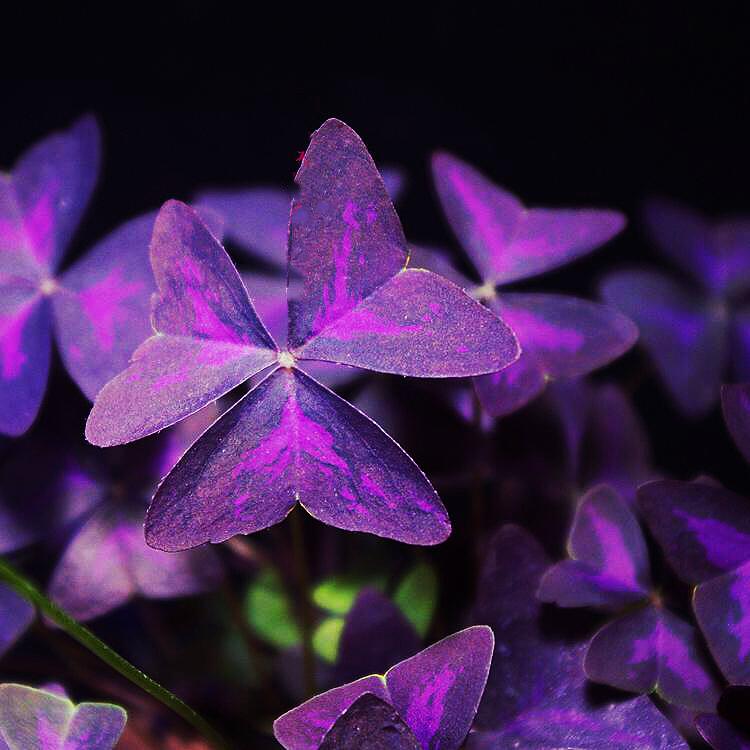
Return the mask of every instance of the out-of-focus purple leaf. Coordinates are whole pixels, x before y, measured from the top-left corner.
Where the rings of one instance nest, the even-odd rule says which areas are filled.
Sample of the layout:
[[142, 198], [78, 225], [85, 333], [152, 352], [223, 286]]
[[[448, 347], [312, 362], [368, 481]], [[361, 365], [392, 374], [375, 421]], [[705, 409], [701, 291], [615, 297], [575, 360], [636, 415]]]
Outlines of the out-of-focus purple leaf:
[[607, 210], [525, 208], [516, 197], [494, 184], [470, 165], [447, 153], [437, 153], [432, 160], [433, 179], [447, 220], [484, 280], [499, 284], [532, 277], [569, 262], [599, 247], [621, 231], [625, 225], [625, 218], [619, 212]]
[[0, 583], [0, 657], [4, 654], [20, 637], [34, 619], [34, 609], [32, 605], [4, 585]]
[[604, 280], [601, 289], [604, 300], [630, 317], [639, 328], [641, 341], [653, 361], [660, 376], [670, 394], [682, 412], [691, 417], [699, 417], [706, 414], [715, 404], [719, 394], [719, 386], [727, 368], [729, 357], [729, 312], [724, 303], [705, 298], [679, 283], [660, 273], [646, 270], [631, 270], [612, 273]]
[[554, 602], [563, 607], [592, 606], [616, 610], [646, 598], [650, 589], [649, 560], [645, 542], [638, 522], [627, 504], [616, 491], [606, 485], [600, 485], [590, 490], [580, 501], [568, 541], [569, 559], [555, 565], [542, 578], [538, 594], [541, 601]]

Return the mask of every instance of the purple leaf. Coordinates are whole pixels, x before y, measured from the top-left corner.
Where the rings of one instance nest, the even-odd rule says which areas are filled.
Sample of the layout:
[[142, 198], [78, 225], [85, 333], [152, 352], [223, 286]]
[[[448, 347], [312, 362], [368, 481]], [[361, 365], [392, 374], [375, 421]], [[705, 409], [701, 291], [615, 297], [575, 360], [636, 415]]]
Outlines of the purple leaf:
[[422, 750], [422, 746], [407, 725], [403, 722], [394, 708], [384, 701], [371, 693], [367, 693], [356, 700], [337, 720], [325, 736], [318, 750]]
[[697, 621], [706, 639], [712, 654], [722, 672], [731, 683], [742, 685], [750, 685], [750, 558], [748, 561], [733, 571], [723, 574], [703, 583], [696, 587], [693, 598], [693, 606]]
[[586, 653], [585, 670], [589, 679], [624, 690], [641, 693], [655, 691], [668, 702], [696, 710], [711, 711], [715, 710], [719, 695], [719, 689], [707, 659], [703, 655], [697, 632], [693, 627], [660, 607], [647, 605], [604, 626], [593, 638]]
[[[100, 136], [97, 124], [93, 117], [87, 115], [74, 123], [69, 130], [53, 134], [33, 146], [21, 156], [13, 168], [12, 181], [13, 192], [22, 221], [27, 247], [42, 270], [52, 273], [57, 267], [86, 209], [98, 176], [100, 160]], [[4, 232], [4, 225], [0, 222], [0, 237]]]
[[715, 750], [750, 750], [750, 738], [740, 734], [740, 731], [727, 721], [719, 716], [710, 714], [703, 714], [696, 719], [696, 725], [703, 739]]
[[402, 721], [407, 724], [425, 750], [458, 750], [465, 738], [477, 709], [488, 674], [493, 646], [492, 631], [485, 626], [475, 626], [451, 635], [414, 656], [390, 668], [384, 678], [372, 676], [322, 694], [283, 715], [274, 724], [275, 738], [288, 750], [311, 750], [338, 716], [363, 694], [373, 693], [394, 707]]
[[0, 275], [0, 433], [17, 436], [26, 432], [37, 416], [45, 390], [50, 362], [52, 321], [50, 307], [46, 299], [25, 279], [7, 279]]
[[634, 500], [636, 487], [654, 474], [651, 464], [648, 437], [643, 424], [629, 399], [621, 389], [611, 384], [596, 385], [582, 380], [560, 380], [551, 386], [548, 392], [553, 407], [558, 413], [565, 437], [571, 480], [574, 487], [587, 488], [600, 483], [610, 484], [630, 505]]
[[637, 337], [637, 330], [630, 320], [616, 311], [595, 303], [570, 297], [548, 294], [502, 293], [490, 302], [490, 306], [516, 333], [522, 349], [520, 360], [501, 371], [477, 380], [477, 391], [485, 408], [494, 416], [502, 416], [526, 404], [539, 394], [550, 379], [579, 377], [607, 364], [621, 355], [633, 345]]
[[152, 334], [149, 317], [151, 296], [155, 289], [148, 253], [148, 249], [156, 214], [150, 213], [128, 221], [110, 234], [60, 277], [58, 291], [52, 297], [54, 307], [58, 342], [68, 371], [87, 397], [92, 400], [104, 384], [127, 367], [131, 355], [142, 342]]
[[645, 204], [644, 215], [646, 228], [653, 241], [666, 256], [693, 276], [696, 281], [708, 291], [723, 296], [745, 291], [750, 283], [750, 222], [746, 219], [736, 219], [712, 224], [702, 216], [677, 202], [665, 199], [654, 199]]
[[614, 385], [607, 384], [593, 389], [587, 424], [582, 440], [582, 462], [579, 470], [581, 487], [587, 487], [598, 482], [606, 482], [616, 489], [623, 497], [632, 502], [636, 487], [653, 474], [646, 430], [632, 404], [623, 391]]
[[277, 267], [281, 270], [286, 264], [286, 250], [289, 216], [289, 207], [292, 196], [291, 192], [271, 187], [253, 187], [241, 189], [220, 189], [203, 191], [196, 196], [196, 205], [214, 210], [224, 219], [227, 238], [237, 243], [239, 247]]
[[15, 643], [34, 620], [35, 612], [33, 606], [3, 584], [0, 584], [0, 657]]
[[124, 728], [127, 716], [124, 710], [115, 705], [99, 703], [82, 703], [76, 706], [68, 699], [54, 693], [14, 684], [2, 684], [0, 688], [0, 735], [10, 750], [110, 750], [114, 748]]
[[634, 344], [638, 334], [637, 330], [630, 320], [614, 310], [590, 301], [552, 294], [502, 293], [490, 305], [516, 333], [524, 351], [532, 352], [547, 378], [572, 378], [581, 376], [610, 362], [620, 356]]
[[416, 544], [435, 544], [446, 538], [450, 530], [447, 514], [427, 479], [400, 447], [362, 413], [300, 371], [281, 368], [272, 373], [220, 419], [196, 442], [161, 485], [147, 514], [146, 537], [150, 545], [169, 551], [184, 549], [207, 541], [218, 542], [240, 533], [250, 533], [280, 522], [299, 501], [312, 516], [339, 528], [367, 532]]
[[173, 554], [161, 552], [146, 545], [143, 534], [142, 511], [138, 508], [130, 508], [108, 503], [98, 510], [72, 539], [55, 569], [49, 588], [50, 597], [78, 620], [87, 620], [99, 616], [123, 604], [136, 594], [156, 599], [198, 594], [215, 588], [222, 578], [222, 569], [212, 550], [204, 548]]
[[[103, 495], [102, 487], [91, 478], [71, 456], [61, 452], [57, 438], [49, 443], [35, 437], [18, 444], [17, 452], [4, 460], [0, 485], [0, 554], [14, 551], [65, 529], [101, 502]], [[40, 464], [46, 468], [44, 472], [39, 471]]]
[[750, 385], [723, 385], [721, 391], [723, 415], [728, 429], [737, 446], [747, 461], [750, 462]]
[[725, 305], [702, 297], [684, 286], [659, 273], [643, 270], [615, 272], [606, 278], [602, 286], [602, 295], [605, 301], [631, 317], [640, 330], [640, 339], [654, 363], [662, 380], [681, 411], [692, 417], [699, 417], [711, 409], [718, 397], [720, 384], [728, 363], [729, 318]]
[[132, 441], [158, 431], [195, 412], [275, 361], [277, 354], [273, 341], [257, 317], [240, 278], [223, 249], [191, 208], [172, 200], [162, 208], [156, 221], [151, 248], [151, 260], [159, 292], [153, 303], [153, 322], [156, 334], [138, 348], [128, 369], [109, 382], [98, 395], [86, 426], [86, 437], [96, 445], [106, 446]]
[[366, 694], [372, 694], [386, 701], [390, 699], [382, 676], [372, 675], [339, 687], [316, 696], [284, 714], [275, 721], [273, 726], [275, 739], [287, 750], [317, 750], [325, 735], [338, 719], [357, 699]]
[[335, 671], [337, 682], [347, 682], [364, 675], [384, 672], [389, 666], [414, 654], [419, 650], [420, 640], [414, 628], [398, 607], [376, 589], [365, 588], [361, 591], [348, 614], [340, 637]]
[[471, 166], [446, 153], [438, 153], [433, 158], [432, 165], [434, 182], [445, 214], [454, 232], [469, 255], [484, 281], [500, 284], [534, 276], [569, 262], [593, 250], [609, 240], [625, 227], [625, 218], [618, 212], [605, 210], [525, 208], [516, 197], [498, 187]]
[[589, 491], [581, 500], [576, 513], [568, 543], [570, 559], [553, 566], [542, 578], [538, 594], [541, 601], [554, 602], [563, 607], [593, 606], [616, 610], [647, 597], [650, 586], [648, 553], [639, 524], [626, 502], [611, 487], [600, 485]]
[[582, 666], [583, 646], [564, 643], [549, 634], [541, 619], [542, 606], [533, 594], [550, 562], [535, 539], [518, 527], [507, 526], [500, 529], [491, 540], [477, 589], [479, 595], [471, 618], [491, 624], [495, 633], [495, 658], [473, 732], [466, 746], [472, 750], [503, 750], [510, 747], [522, 747], [529, 750], [572, 747], [593, 750], [606, 746], [621, 750], [686, 750], [687, 745], [646, 696], [615, 703], [597, 704], [590, 696]]
[[342, 312], [295, 353], [301, 359], [318, 359], [346, 364], [384, 372], [420, 377], [460, 377], [497, 371], [515, 361], [519, 355], [518, 344], [512, 332], [502, 321], [456, 286], [439, 276], [426, 270], [407, 269], [388, 279], [348, 311]]
[[414, 732], [422, 747], [431, 750], [458, 750], [472, 725], [487, 680], [495, 641], [489, 627], [475, 626], [448, 637], [410, 658], [392, 667], [386, 674], [386, 683], [392, 704]]
[[300, 190], [292, 202], [289, 232], [289, 273], [303, 280], [302, 296], [290, 301], [289, 348], [298, 348], [358, 305], [405, 267], [407, 259], [406, 243], [400, 223], [381, 178], [365, 146], [356, 133], [339, 120], [329, 119], [314, 133], [295, 180]]
[[674, 480], [662, 480], [647, 483], [638, 489], [638, 503], [645, 520], [675, 572], [685, 581], [692, 584], [700, 583], [720, 574], [731, 571], [750, 560], [750, 502], [720, 486], [703, 482], [686, 482]]
[[731, 378], [733, 382], [745, 382], [750, 381], [750, 306], [746, 305], [732, 310], [730, 339], [731, 343]]

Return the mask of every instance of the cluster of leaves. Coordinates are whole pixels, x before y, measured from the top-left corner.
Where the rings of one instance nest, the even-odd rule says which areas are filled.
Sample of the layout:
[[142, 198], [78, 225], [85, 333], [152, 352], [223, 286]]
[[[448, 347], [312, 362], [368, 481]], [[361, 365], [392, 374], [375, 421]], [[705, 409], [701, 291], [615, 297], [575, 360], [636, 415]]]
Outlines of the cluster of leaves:
[[[132, 632], [125, 650], [220, 717], [225, 731], [247, 748], [275, 738], [287, 750], [611, 747], [674, 750], [702, 740], [718, 750], [750, 747], [727, 704], [746, 699], [750, 683], [750, 504], [711, 478], [664, 479], [651, 467], [645, 430], [622, 389], [585, 379], [629, 350], [640, 336], [677, 407], [690, 417], [705, 414], [721, 397], [729, 431], [750, 460], [750, 385], [721, 385], [731, 364], [733, 380], [750, 379], [750, 329], [742, 298], [750, 288], [750, 224], [737, 218], [716, 225], [668, 202], [651, 203], [646, 220], [655, 242], [700, 284], [699, 291], [650, 270], [620, 271], [603, 280], [601, 302], [510, 287], [575, 260], [619, 235], [626, 219], [611, 209], [532, 209], [451, 154], [435, 154], [431, 169], [442, 209], [467, 258], [407, 241], [393, 204], [404, 184], [397, 170], [379, 172], [358, 135], [337, 119], [315, 131], [295, 179], [297, 190], [210, 190], [126, 222], [63, 271], [59, 269], [97, 181], [100, 145], [97, 124], [88, 117], [32, 147], [0, 182], [0, 430], [6, 437], [0, 486], [0, 550], [34, 572], [49, 571], [45, 597], [3, 562], [0, 590], [0, 656], [24, 655], [21, 637], [35, 621], [34, 605], [119, 671], [192, 722], [213, 744], [223, 742], [197, 714], [101, 644], [76, 622], [104, 618]], [[130, 693], [84, 668], [70, 676], [77, 689], [120, 697], [133, 717], [108, 704], [72, 703], [59, 686], [0, 685], [0, 748], [198, 747]], [[405, 449], [357, 407], [363, 406], [406, 443], [411, 429], [428, 440], [414, 411], [422, 398], [439, 411], [454, 460], [433, 474], [453, 500], [471, 498], [471, 518], [455, 502], [459, 551], [446, 566], [438, 551], [407, 551], [444, 543], [453, 530], [446, 505]], [[67, 426], [36, 425], [50, 370], [52, 337], [69, 374], [92, 405], [84, 433], [94, 449], [67, 434]], [[534, 527], [550, 550], [559, 544], [559, 517], [571, 522], [566, 559], [555, 564], [529, 529]], [[134, 624], [125, 605], [134, 599], [182, 600], [186, 609], [148, 608]], [[176, 631], [165, 615], [194, 618], [195, 634], [181, 633], [170, 670], [163, 669]], [[493, 453], [511, 419], [526, 425], [508, 457]], [[382, 374], [426, 379], [402, 404], [396, 391], [402, 386]], [[221, 242], [224, 238], [252, 266], [240, 274]], [[158, 648], [131, 643], [133, 628], [146, 628]], [[596, 614], [569, 620], [558, 608], [588, 608]], [[51, 622], [39, 622], [37, 636], [56, 639]], [[364, 534], [343, 535], [307, 520], [303, 512], [331, 528]], [[553, 430], [552, 455], [539, 437]], [[419, 650], [462, 624], [469, 626]]]

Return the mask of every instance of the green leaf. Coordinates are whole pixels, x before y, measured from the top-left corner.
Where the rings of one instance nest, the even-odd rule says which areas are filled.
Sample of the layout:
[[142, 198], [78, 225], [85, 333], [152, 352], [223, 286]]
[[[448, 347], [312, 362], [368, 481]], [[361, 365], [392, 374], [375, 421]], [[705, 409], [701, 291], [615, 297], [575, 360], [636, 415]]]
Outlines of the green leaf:
[[271, 567], [265, 567], [249, 587], [245, 599], [245, 613], [249, 624], [258, 637], [280, 649], [288, 648], [301, 643], [301, 635], [292, 604], [288, 596], [278, 571]]
[[382, 591], [385, 586], [385, 580], [383, 576], [366, 575], [359, 573], [350, 573], [331, 576], [316, 585], [312, 592], [312, 599], [317, 606], [333, 615], [343, 616], [348, 613], [360, 591], [365, 587], [372, 587]]
[[313, 646], [316, 653], [324, 660], [330, 663], [334, 663], [337, 657], [340, 638], [346, 620], [342, 617], [333, 616], [325, 619], [317, 626], [313, 634]]
[[434, 569], [426, 563], [418, 563], [408, 572], [400, 582], [393, 597], [394, 602], [412, 624], [420, 636], [424, 637], [428, 630], [436, 608], [438, 591], [438, 582]]

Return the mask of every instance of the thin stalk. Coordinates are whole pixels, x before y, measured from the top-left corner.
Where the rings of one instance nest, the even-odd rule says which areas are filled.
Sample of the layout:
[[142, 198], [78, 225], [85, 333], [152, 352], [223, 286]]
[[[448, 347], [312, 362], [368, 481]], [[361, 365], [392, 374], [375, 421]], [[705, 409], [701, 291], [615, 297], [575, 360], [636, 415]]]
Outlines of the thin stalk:
[[307, 697], [313, 696], [316, 691], [315, 658], [313, 647], [313, 612], [310, 593], [310, 585], [307, 564], [307, 557], [304, 533], [303, 521], [300, 509], [296, 508], [291, 514], [290, 522], [296, 584], [300, 604], [299, 610], [302, 640], [303, 660], [303, 676], [305, 692]]
[[124, 677], [159, 701], [182, 718], [197, 730], [218, 749], [227, 750], [230, 745], [199, 714], [180, 699], [126, 660], [48, 598], [28, 579], [6, 561], [0, 558], [0, 579], [18, 594], [37, 608], [71, 637]]

